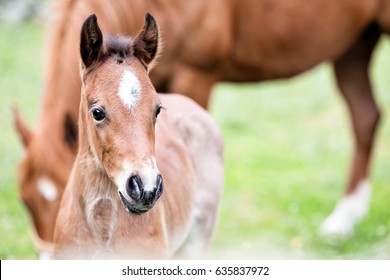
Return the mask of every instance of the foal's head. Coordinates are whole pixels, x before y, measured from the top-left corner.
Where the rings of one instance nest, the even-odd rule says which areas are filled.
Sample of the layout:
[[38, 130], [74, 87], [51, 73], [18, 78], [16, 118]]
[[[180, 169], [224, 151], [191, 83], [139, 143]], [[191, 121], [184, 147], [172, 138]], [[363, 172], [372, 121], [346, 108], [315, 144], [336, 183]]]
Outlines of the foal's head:
[[135, 214], [140, 214], [150, 210], [163, 192], [163, 180], [156, 164], [154, 147], [155, 141], [155, 123], [161, 107], [157, 94], [148, 77], [148, 67], [157, 54], [158, 38], [158, 27], [153, 17], [147, 13], [144, 27], [134, 40], [126, 37], [103, 37], [95, 15], [91, 15], [84, 23], [81, 32], [80, 50], [82, 61], [82, 90], [80, 110], [80, 149], [87, 148], [89, 153], [93, 156], [96, 167], [106, 173], [115, 184], [118, 189], [120, 199], [126, 210]]

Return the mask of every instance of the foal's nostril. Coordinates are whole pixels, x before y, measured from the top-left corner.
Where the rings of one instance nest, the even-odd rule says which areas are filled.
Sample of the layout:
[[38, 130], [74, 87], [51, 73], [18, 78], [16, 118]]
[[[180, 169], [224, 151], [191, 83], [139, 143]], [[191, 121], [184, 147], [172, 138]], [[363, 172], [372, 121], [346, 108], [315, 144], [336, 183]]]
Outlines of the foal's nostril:
[[144, 194], [142, 198], [143, 201], [145, 205], [153, 206], [158, 199], [159, 199], [162, 194], [163, 190], [163, 180], [161, 175], [158, 175], [155, 182], [155, 186], [152, 191], [146, 192]]
[[137, 201], [141, 199], [143, 191], [143, 186], [141, 178], [137, 175], [133, 175], [128, 179], [126, 187], [126, 190], [128, 194], [133, 200]]
[[157, 176], [156, 187], [155, 194], [157, 200], [160, 197], [163, 191], [163, 179], [161, 175], [160, 174]]

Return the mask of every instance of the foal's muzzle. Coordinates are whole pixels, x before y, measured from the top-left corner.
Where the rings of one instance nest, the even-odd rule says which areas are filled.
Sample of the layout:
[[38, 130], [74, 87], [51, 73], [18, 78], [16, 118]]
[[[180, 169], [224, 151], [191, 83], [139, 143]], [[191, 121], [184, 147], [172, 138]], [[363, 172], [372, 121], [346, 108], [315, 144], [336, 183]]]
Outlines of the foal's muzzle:
[[150, 188], [146, 189], [142, 180], [139, 175], [133, 175], [127, 180], [126, 187], [126, 192], [130, 200], [128, 200], [119, 190], [119, 195], [123, 205], [128, 212], [135, 214], [141, 214], [146, 212], [151, 209], [162, 194], [163, 190], [163, 181], [162, 176], [158, 173], [154, 186], [150, 191]]

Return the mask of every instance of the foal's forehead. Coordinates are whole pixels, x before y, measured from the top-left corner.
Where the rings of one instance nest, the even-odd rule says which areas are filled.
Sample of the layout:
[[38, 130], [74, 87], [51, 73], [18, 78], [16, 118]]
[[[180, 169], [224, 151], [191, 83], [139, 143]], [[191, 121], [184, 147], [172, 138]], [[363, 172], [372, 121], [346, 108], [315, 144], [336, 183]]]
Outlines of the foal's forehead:
[[96, 100], [105, 100], [111, 103], [119, 101], [129, 108], [134, 108], [144, 97], [156, 94], [154, 89], [150, 82], [147, 70], [142, 62], [134, 54], [134, 43], [132, 39], [127, 37], [118, 37], [106, 36], [105, 41], [104, 48], [101, 54], [100, 63], [95, 64], [90, 71], [85, 72], [86, 77], [89, 82], [89, 90], [87, 90], [87, 95], [90, 103], [95, 103]]
[[118, 89], [118, 95], [122, 102], [125, 106], [131, 109], [135, 107], [137, 104], [140, 97], [141, 91], [141, 85], [139, 80], [137, 76], [130, 70], [125, 69], [123, 72], [120, 79]]
[[92, 79], [92, 87], [89, 92], [89, 98], [90, 104], [97, 100], [105, 100], [111, 104], [119, 102], [131, 110], [141, 103], [141, 99], [145, 100], [151, 100], [148, 98], [157, 95], [149, 79], [148, 74], [141, 62], [135, 57], [128, 59], [122, 63], [118, 63], [115, 57], [111, 57], [96, 69], [94, 75], [96, 76]]

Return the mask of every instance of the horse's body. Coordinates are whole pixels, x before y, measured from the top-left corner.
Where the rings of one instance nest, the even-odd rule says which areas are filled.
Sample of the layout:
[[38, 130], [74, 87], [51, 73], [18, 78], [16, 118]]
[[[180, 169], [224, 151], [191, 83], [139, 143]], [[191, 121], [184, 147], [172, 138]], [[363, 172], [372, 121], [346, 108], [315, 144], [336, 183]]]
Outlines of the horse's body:
[[[54, 238], [57, 257], [74, 258], [125, 257], [170, 257], [177, 253], [196, 254], [207, 249], [213, 233], [219, 200], [223, 186], [223, 151], [222, 138], [216, 125], [204, 109], [189, 99], [178, 95], [158, 96], [148, 79], [147, 68], [154, 56], [157, 45], [157, 26], [151, 16], [147, 17], [147, 22], [142, 32], [132, 41], [125, 38], [97, 39], [101, 46], [94, 46], [92, 42], [100, 31], [95, 18], [91, 16], [83, 26], [81, 46], [83, 62], [82, 78], [84, 82], [82, 88], [79, 123], [80, 133], [79, 149], [71, 175], [63, 197], [56, 224]], [[98, 54], [89, 60], [88, 55], [94, 52]], [[187, 246], [191, 246], [191, 250], [186, 250]]]
[[[87, 0], [83, 1], [65, 0], [59, 10], [61, 14], [50, 32], [49, 58], [45, 73], [44, 95], [37, 130], [32, 135], [19, 119], [18, 126], [28, 146], [28, 151], [22, 167], [20, 178], [22, 193], [31, 211], [39, 236], [45, 240], [51, 241], [53, 223], [58, 205], [53, 207], [49, 218], [43, 218], [35, 204], [48, 204], [41, 198], [29, 198], [36, 194], [36, 183], [42, 178], [49, 178], [58, 188], [58, 198], [50, 203], [54, 205], [58, 202], [69, 173], [77, 144], [75, 140], [77, 112], [81, 83], [77, 71], [77, 36], [71, 27], [79, 25], [88, 14], [94, 12], [99, 16], [103, 31], [108, 32], [131, 34], [142, 24], [142, 15], [148, 10], [154, 14], [163, 32], [164, 54], [151, 73], [153, 83], [159, 92], [181, 92], [207, 108], [211, 88], [217, 81], [248, 82], [289, 77], [306, 70], [323, 61], [333, 62], [338, 85], [350, 111], [355, 137], [355, 148], [344, 198], [322, 228], [325, 233], [346, 235], [352, 231], [354, 224], [367, 212], [370, 197], [369, 166], [375, 133], [380, 114], [371, 88], [368, 70], [372, 52], [381, 34], [390, 32], [390, 0], [321, 0], [308, 2], [301, 0], [274, 1], [270, 0], [253, 1], [247, 0], [183, 1], [179, 0], [163, 1], [131, 1], [123, 0], [111, 1]], [[47, 158], [39, 158], [44, 153]]]

